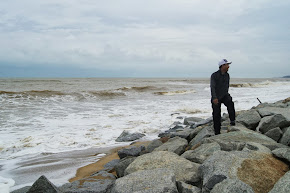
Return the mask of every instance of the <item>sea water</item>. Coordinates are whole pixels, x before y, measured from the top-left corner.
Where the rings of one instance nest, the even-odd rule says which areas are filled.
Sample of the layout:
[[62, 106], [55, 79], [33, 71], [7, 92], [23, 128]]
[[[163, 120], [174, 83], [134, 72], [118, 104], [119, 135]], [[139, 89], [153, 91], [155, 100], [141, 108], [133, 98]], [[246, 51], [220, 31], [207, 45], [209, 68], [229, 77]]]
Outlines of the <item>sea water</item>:
[[[20, 180], [17, 175], [17, 163], [24, 159], [31, 158], [40, 155], [81, 150], [119, 145], [115, 140], [124, 130], [131, 132], [140, 132], [146, 135], [143, 140], [149, 140], [157, 138], [158, 134], [168, 128], [179, 117], [196, 117], [207, 118], [211, 116], [210, 90], [209, 79], [197, 79], [187, 78], [179, 79], [161, 78], [155, 79], [127, 78], [83, 78], [37, 79], [28, 78], [24, 79], [0, 79], [0, 177], [0, 184], [10, 186], [14, 185], [14, 179], [17, 188], [26, 185], [30, 185], [40, 176], [26, 177], [22, 175]], [[257, 97], [263, 102], [274, 102], [289, 97], [290, 89], [290, 79], [231, 79], [231, 86], [229, 91], [235, 103], [236, 111], [248, 109], [259, 104]], [[47, 170], [47, 175], [51, 181], [65, 182], [74, 175], [75, 171], [61, 173], [57, 175], [52, 175]], [[92, 160], [82, 162], [83, 166]], [[226, 112], [224, 105], [221, 112]], [[77, 169], [72, 167], [68, 170]]]

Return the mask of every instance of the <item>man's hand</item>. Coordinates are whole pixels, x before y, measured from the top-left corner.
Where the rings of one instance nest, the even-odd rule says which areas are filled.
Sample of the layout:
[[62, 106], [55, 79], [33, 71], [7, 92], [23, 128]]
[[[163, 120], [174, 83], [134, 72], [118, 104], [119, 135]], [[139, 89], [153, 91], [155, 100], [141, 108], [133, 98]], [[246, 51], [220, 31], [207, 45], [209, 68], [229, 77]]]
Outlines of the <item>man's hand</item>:
[[219, 102], [218, 99], [214, 99], [213, 102], [215, 105], [218, 105]]

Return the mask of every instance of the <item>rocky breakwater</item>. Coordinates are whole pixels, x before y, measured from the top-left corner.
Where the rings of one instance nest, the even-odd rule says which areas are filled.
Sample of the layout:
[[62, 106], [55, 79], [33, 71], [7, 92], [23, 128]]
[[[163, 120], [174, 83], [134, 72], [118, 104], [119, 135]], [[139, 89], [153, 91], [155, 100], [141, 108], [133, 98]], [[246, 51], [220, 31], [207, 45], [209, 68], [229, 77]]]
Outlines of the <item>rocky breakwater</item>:
[[261, 104], [249, 110], [237, 113], [236, 126], [230, 126], [227, 114], [222, 117], [222, 131], [220, 135], [214, 135], [211, 119], [203, 120], [192, 118], [185, 118], [183, 123], [178, 122], [171, 126], [169, 130], [161, 134], [159, 139], [154, 140], [145, 146], [133, 144], [129, 147], [121, 149], [118, 153], [120, 159], [113, 160], [102, 170], [97, 172], [92, 175], [80, 180], [66, 184], [60, 187], [56, 187], [43, 176], [28, 190], [21, 191], [26, 193], [43, 192], [88, 193], [187, 193], [288, 193], [290, 189], [290, 173], [289, 169], [290, 157], [290, 98], [270, 104]]

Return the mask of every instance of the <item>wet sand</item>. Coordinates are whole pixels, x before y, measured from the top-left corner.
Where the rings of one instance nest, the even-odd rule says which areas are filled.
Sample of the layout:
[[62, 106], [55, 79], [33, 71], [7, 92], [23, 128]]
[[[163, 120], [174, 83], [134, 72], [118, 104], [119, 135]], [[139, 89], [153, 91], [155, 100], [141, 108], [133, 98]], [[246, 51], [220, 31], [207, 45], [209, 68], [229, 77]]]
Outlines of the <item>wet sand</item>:
[[[142, 145], [146, 146], [151, 142], [149, 141], [146, 141], [142, 142], [137, 142], [133, 144], [128, 146], [124, 146], [111, 149], [107, 155], [103, 157], [98, 161], [95, 163], [90, 164], [86, 166], [82, 167], [78, 169], [75, 177], [70, 179], [69, 181], [71, 182], [82, 179], [82, 178], [87, 177], [100, 170], [104, 169], [104, 165], [111, 161], [115, 159], [119, 159], [119, 157], [117, 153], [120, 149], [128, 147], [134, 145], [134, 146], [138, 146]], [[113, 170], [111, 173], [115, 175], [117, 175], [116, 174]]]

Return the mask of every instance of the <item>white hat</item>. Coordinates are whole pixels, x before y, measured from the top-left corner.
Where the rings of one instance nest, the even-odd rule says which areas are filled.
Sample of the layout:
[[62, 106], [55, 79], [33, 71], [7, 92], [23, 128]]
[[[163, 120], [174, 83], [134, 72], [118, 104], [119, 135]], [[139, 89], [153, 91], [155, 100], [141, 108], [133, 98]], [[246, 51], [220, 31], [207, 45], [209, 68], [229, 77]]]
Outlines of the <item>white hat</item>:
[[226, 59], [222, 59], [218, 64], [219, 67], [225, 64], [231, 64], [233, 62], [230, 62]]

